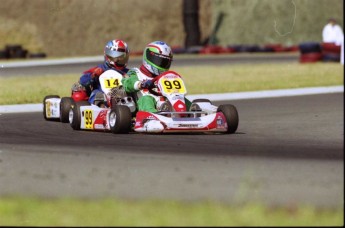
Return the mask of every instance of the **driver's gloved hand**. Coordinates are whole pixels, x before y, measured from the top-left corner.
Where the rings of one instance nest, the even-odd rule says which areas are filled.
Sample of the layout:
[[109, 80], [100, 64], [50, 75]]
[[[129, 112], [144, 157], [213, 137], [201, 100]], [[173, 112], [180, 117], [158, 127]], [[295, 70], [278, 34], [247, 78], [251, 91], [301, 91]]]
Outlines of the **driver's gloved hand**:
[[142, 82], [141, 81], [140, 88], [143, 89], [149, 89], [153, 87], [154, 86], [154, 82], [153, 84], [152, 80], [146, 80]]

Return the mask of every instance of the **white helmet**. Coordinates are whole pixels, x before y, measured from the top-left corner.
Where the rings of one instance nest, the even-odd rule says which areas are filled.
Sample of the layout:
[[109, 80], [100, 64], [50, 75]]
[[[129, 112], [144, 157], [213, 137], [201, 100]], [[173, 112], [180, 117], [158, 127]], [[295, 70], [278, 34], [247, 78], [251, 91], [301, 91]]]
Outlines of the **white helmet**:
[[173, 57], [172, 51], [169, 45], [168, 46], [165, 42], [159, 41], [155, 41], [150, 43], [145, 47], [143, 55], [143, 64], [146, 69], [156, 76], [168, 70], [169, 70]]

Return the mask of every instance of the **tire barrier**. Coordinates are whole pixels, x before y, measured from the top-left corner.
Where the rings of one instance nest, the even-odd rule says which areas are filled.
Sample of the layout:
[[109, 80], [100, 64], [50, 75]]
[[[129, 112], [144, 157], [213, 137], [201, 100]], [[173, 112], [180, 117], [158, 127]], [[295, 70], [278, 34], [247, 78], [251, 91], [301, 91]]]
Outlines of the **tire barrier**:
[[47, 54], [43, 53], [29, 53], [29, 51], [23, 48], [22, 45], [6, 45], [4, 50], [0, 50], [0, 59], [16, 59], [21, 58], [19, 59], [26, 58], [45, 58]]
[[203, 47], [199, 52], [199, 54], [219, 54], [230, 53], [234, 52], [233, 49], [225, 47], [224, 47], [217, 45], [207, 45]]
[[299, 50], [298, 46], [284, 46], [280, 44], [268, 44], [263, 46], [255, 45], [230, 45], [226, 46], [216, 45], [211, 45], [207, 44], [202, 46], [197, 46], [186, 48], [178, 46], [171, 47], [174, 54], [214, 54], [237, 53], [241, 53], [248, 52], [246, 53], [273, 52], [296, 52]]
[[341, 46], [336, 45], [333, 43], [321, 43], [322, 51], [323, 58], [321, 59], [325, 62], [338, 62], [340, 61], [341, 47]]
[[340, 60], [341, 46], [338, 46], [333, 43], [325, 43], [309, 42], [305, 42], [307, 43], [302, 43], [299, 45], [300, 55], [299, 62], [302, 63], [311, 63], [320, 61], [327, 62], [339, 62]]
[[319, 43], [315, 42], [305, 42], [307, 43], [302, 43], [299, 45], [300, 55], [299, 62], [302, 63], [312, 63], [317, 62], [322, 60], [322, 57], [321, 46]]
[[321, 53], [321, 45], [319, 43], [315, 42], [305, 42], [307, 43], [302, 43], [299, 45], [299, 49], [301, 54], [314, 53]]
[[299, 62], [302, 63], [310, 63], [317, 62], [322, 60], [323, 56], [321, 52], [320, 53], [316, 52], [311, 52], [313, 53], [307, 53], [300, 55]]

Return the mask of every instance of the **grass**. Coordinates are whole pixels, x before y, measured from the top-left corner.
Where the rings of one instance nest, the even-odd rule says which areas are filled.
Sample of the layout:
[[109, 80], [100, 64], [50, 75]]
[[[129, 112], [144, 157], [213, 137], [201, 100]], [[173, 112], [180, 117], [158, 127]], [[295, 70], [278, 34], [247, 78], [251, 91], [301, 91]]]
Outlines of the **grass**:
[[64, 199], [46, 199], [31, 197], [4, 197], [0, 199], [0, 226], [342, 226], [344, 217], [343, 214], [343, 209], [317, 209], [308, 206], [272, 207], [267, 207], [259, 203], [255, 203], [243, 205], [229, 205], [213, 202], [186, 202], [162, 200], [140, 200], [136, 201], [122, 200], [112, 198], [96, 199], [92, 200], [63, 198]]
[[[182, 75], [185, 81], [188, 94], [221, 93], [278, 89], [310, 87], [340, 85], [344, 85], [344, 70], [342, 65], [337, 63], [326, 63], [303, 64], [296, 63], [292, 64], [282, 64], [230, 65], [224, 65], [216, 67], [203, 66], [193, 67], [177, 67], [171, 69]], [[12, 104], [41, 103], [43, 99], [46, 95], [51, 95], [70, 96], [72, 84], [78, 80], [80, 75], [67, 74], [55, 76], [50, 75], [42, 76], [4, 77], [0, 77], [0, 105]]]

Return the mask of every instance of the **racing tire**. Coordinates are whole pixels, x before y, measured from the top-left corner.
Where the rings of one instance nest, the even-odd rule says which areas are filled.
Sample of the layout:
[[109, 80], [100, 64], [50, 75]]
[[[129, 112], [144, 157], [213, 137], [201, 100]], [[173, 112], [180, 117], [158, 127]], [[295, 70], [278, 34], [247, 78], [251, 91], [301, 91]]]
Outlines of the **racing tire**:
[[109, 114], [109, 124], [111, 132], [115, 134], [127, 134], [131, 131], [132, 121], [132, 115], [130, 110], [128, 106], [122, 105], [115, 105], [111, 110]]
[[320, 43], [316, 42], [307, 42], [299, 44], [299, 49], [301, 54], [316, 53], [321, 53], [321, 51], [322, 47], [321, 47]]
[[71, 107], [69, 111], [69, 122], [71, 127], [75, 130], [80, 130], [81, 121], [81, 117], [80, 108], [82, 106], [90, 106], [90, 103], [86, 101], [81, 101], [77, 102], [73, 101], [71, 105]]
[[60, 103], [60, 121], [63, 123], [68, 123], [69, 121], [69, 113], [71, 106], [73, 103], [73, 99], [70, 97], [62, 97]]
[[44, 119], [49, 121], [54, 120], [56, 121], [56, 119], [51, 119], [47, 118], [46, 113], [47, 115], [46, 110], [46, 100], [52, 98], [60, 98], [60, 96], [56, 95], [47, 95], [49, 96], [45, 96], [43, 100], [43, 113]]
[[239, 122], [239, 118], [237, 110], [235, 106], [230, 104], [226, 104], [224, 105], [220, 105], [218, 108], [217, 112], [222, 112], [224, 115], [226, 119], [228, 127], [228, 129], [226, 133], [230, 134], [235, 133], [238, 127]]

